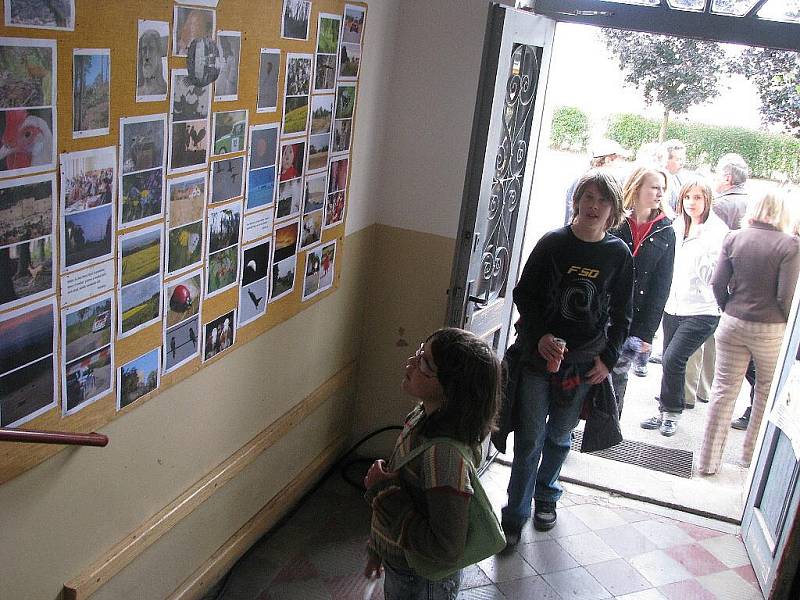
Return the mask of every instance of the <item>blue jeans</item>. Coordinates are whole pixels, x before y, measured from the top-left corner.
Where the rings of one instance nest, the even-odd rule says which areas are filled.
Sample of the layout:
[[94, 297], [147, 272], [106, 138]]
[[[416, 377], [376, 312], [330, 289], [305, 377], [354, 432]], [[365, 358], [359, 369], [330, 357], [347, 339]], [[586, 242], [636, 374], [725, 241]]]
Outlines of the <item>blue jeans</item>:
[[626, 339], [621, 350], [620, 356], [616, 364], [611, 373], [613, 386], [617, 400], [620, 417], [622, 411], [628, 380], [628, 373], [632, 364], [638, 367], [643, 367], [647, 365], [649, 355], [649, 351], [645, 352], [641, 352], [642, 339], [635, 336], [629, 336]]
[[571, 432], [578, 423], [584, 399], [591, 386], [582, 376], [595, 365], [591, 362], [571, 366], [581, 375], [580, 382], [569, 390], [559, 391], [558, 398], [551, 388], [550, 375], [535, 372], [524, 366], [520, 374], [515, 401], [516, 420], [514, 434], [514, 453], [511, 475], [508, 487], [508, 505], [502, 509], [503, 522], [517, 527], [522, 525], [531, 516], [531, 502], [534, 497], [538, 500], [556, 502], [562, 494], [562, 489], [557, 480], [571, 445]]
[[426, 579], [411, 569], [391, 566], [384, 561], [383, 565], [385, 574], [384, 587], [384, 594], [385, 600], [456, 600], [461, 582], [462, 570], [458, 571], [452, 575], [441, 580], [433, 581]]

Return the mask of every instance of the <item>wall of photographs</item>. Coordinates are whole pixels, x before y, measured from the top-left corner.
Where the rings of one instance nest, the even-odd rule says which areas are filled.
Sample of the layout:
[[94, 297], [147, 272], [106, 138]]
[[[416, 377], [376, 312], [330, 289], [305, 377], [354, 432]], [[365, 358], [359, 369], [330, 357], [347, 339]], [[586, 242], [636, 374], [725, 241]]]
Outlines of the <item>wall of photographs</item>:
[[[186, 0], [121, 3], [98, 0], [5, 0], [0, 48], [0, 426], [86, 432], [99, 427], [298, 312], [335, 287], [340, 273], [350, 156], [366, 10], [365, 4], [331, 0]], [[0, 481], [6, 481], [62, 447], [8, 445], [0, 463]]]

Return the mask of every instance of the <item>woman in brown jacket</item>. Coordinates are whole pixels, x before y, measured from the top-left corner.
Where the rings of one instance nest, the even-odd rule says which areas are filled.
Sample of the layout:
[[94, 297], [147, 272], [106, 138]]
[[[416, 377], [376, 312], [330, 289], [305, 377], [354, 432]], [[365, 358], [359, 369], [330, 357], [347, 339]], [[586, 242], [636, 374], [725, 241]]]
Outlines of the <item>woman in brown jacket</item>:
[[778, 193], [768, 193], [749, 207], [740, 230], [732, 231], [725, 240], [712, 280], [714, 295], [723, 313], [715, 336], [717, 353], [711, 400], [698, 467], [702, 474], [715, 474], [719, 468], [733, 410], [750, 358], [754, 360], [756, 368], [756, 383], [753, 407], [742, 450], [742, 461], [749, 466], [765, 408], [800, 269], [800, 248], [797, 237], [784, 233], [788, 228], [789, 215], [783, 196]]

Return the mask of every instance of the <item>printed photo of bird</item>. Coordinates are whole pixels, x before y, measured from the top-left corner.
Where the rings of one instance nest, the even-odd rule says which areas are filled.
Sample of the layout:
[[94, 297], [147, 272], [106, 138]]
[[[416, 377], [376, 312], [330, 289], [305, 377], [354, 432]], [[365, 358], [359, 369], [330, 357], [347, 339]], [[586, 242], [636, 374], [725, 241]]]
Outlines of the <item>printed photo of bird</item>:
[[5, 120], [0, 149], [0, 160], [5, 160], [5, 170], [18, 169], [48, 164], [53, 162], [53, 139], [51, 127], [43, 118], [30, 114], [24, 109], [15, 109], [5, 112]]

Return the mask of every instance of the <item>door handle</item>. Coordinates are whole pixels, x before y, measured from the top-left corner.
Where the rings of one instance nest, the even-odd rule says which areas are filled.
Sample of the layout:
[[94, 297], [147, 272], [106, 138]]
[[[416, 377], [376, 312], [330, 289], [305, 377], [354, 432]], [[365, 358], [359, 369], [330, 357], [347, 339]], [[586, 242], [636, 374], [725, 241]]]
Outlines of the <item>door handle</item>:
[[484, 306], [488, 305], [489, 301], [488, 298], [482, 298], [470, 295], [468, 298], [468, 300], [480, 306]]

